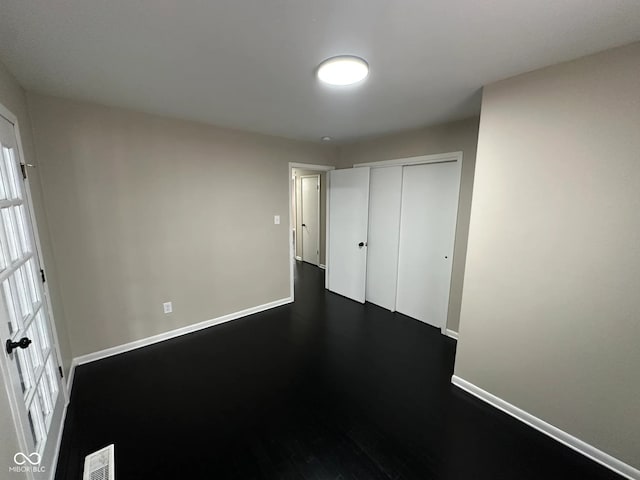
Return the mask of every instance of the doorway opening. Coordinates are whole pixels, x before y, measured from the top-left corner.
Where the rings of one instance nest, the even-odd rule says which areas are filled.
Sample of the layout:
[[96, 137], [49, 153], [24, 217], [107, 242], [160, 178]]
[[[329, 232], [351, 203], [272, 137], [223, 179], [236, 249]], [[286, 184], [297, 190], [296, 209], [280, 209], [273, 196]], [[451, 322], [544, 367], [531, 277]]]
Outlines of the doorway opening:
[[290, 254], [291, 266], [290, 277], [292, 298], [294, 294], [294, 265], [296, 261], [301, 261], [326, 270], [327, 246], [327, 196], [329, 185], [328, 172], [336, 167], [325, 165], [315, 165], [299, 163], [289, 163], [289, 175], [290, 187], [289, 191], [290, 203]]

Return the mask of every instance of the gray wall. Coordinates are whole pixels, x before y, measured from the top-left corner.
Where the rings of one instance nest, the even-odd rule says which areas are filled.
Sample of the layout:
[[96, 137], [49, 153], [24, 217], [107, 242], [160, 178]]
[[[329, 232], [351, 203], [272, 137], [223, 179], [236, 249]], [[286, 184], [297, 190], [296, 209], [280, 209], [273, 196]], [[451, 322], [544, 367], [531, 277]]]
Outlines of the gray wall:
[[340, 168], [348, 168], [354, 164], [424, 155], [459, 151], [463, 151], [463, 164], [455, 244], [447, 328], [454, 331], [458, 331], [468, 233], [478, 133], [478, 117], [442, 125], [392, 134], [341, 146], [338, 150], [338, 164]]
[[[334, 150], [324, 146], [235, 131], [91, 104], [29, 94], [28, 98], [54, 254], [59, 266], [59, 284], [69, 327], [69, 335], [74, 356], [86, 354], [273, 301], [289, 297], [288, 162], [334, 164]], [[174, 314], [163, 315], [162, 302], [173, 301]], [[273, 225], [273, 215], [282, 215], [281, 225]]]
[[636, 44], [534, 72], [491, 85], [484, 90], [460, 332], [455, 369], [458, 376], [614, 456], [640, 469], [640, 318], [640, 42]]
[[301, 194], [301, 181], [300, 176], [318, 174], [320, 175], [320, 238], [319, 247], [320, 251], [319, 258], [320, 265], [326, 265], [326, 196], [327, 192], [326, 183], [327, 179], [326, 172], [322, 171], [306, 170], [296, 168], [292, 170], [296, 177], [295, 181], [296, 203], [295, 201], [296, 213], [296, 255], [301, 256], [298, 252], [302, 252], [302, 238], [301, 234], [302, 230], [301, 221], [301, 204], [300, 200]]

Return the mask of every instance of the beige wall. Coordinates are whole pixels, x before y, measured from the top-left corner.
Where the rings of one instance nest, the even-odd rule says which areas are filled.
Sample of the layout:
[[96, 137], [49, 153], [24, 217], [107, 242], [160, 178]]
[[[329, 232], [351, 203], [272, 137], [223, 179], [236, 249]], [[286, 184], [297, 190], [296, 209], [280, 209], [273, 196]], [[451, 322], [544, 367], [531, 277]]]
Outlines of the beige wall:
[[640, 47], [640, 42], [636, 44], [534, 72], [491, 85], [484, 91], [461, 323], [455, 374], [631, 465], [640, 469], [640, 318]]
[[478, 133], [478, 118], [473, 118], [442, 125], [392, 134], [341, 146], [338, 150], [338, 168], [349, 168], [353, 164], [458, 151], [463, 151], [463, 164], [455, 244], [447, 328], [457, 332], [458, 330], [464, 275], [469, 220], [470, 214]]
[[[29, 101], [54, 254], [59, 266], [59, 279], [74, 357], [93, 352], [258, 305], [289, 297], [288, 220], [274, 226], [273, 215], [288, 219], [288, 162], [334, 164], [334, 150], [322, 146], [245, 133], [102, 106], [30, 94]], [[165, 315], [161, 309], [164, 301], [172, 301], [174, 313]]]
[[302, 230], [301, 222], [301, 204], [300, 200], [301, 194], [301, 183], [300, 176], [317, 174], [320, 175], [320, 218], [319, 263], [326, 266], [326, 195], [327, 191], [326, 186], [327, 177], [326, 172], [322, 171], [305, 170], [296, 168], [292, 170], [296, 177], [295, 184], [296, 200], [295, 204], [296, 210], [296, 251], [298, 256], [302, 256], [298, 253], [302, 251], [302, 238], [301, 234]]

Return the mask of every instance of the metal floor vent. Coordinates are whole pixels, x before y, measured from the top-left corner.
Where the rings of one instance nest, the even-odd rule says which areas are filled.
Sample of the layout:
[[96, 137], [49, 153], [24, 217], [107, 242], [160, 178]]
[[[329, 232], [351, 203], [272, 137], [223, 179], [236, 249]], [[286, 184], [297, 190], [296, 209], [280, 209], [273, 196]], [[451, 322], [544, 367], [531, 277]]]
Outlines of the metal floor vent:
[[91, 454], [85, 456], [83, 480], [115, 480], [114, 448], [114, 444], [112, 444]]

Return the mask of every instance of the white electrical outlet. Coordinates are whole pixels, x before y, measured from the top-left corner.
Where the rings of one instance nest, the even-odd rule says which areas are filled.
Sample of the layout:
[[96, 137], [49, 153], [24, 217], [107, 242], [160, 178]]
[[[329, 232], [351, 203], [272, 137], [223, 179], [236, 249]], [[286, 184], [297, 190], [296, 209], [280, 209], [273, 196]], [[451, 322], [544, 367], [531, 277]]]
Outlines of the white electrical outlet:
[[274, 218], [274, 223], [275, 225], [279, 225], [280, 223], [280, 217], [279, 215], [275, 215]]
[[165, 314], [172, 313], [172, 302], [164, 302], [163, 305], [164, 312]]

